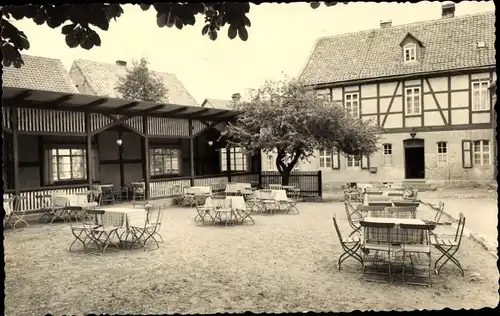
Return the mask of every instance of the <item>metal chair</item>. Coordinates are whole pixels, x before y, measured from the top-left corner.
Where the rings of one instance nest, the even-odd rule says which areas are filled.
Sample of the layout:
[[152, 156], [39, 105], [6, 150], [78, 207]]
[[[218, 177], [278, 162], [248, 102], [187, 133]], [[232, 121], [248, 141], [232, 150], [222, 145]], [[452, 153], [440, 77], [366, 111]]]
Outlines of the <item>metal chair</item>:
[[133, 201], [138, 200], [145, 200], [145, 182], [133, 182], [129, 185], [131, 185], [132, 191], [132, 199]]
[[68, 214], [66, 210], [69, 205], [69, 199], [65, 196], [59, 195], [55, 195], [57, 196], [52, 196], [51, 203], [52, 203], [51, 207], [53, 216], [49, 224], [53, 224], [53, 222], [57, 219], [62, 219], [65, 223], [68, 219]]
[[347, 218], [349, 224], [353, 230], [349, 235], [349, 237], [360, 231], [361, 227], [359, 223], [363, 216], [362, 215], [357, 209], [354, 209], [348, 201], [344, 201], [346, 214]]
[[74, 244], [78, 242], [82, 243], [83, 247], [83, 251], [87, 251], [87, 242], [89, 238], [89, 234], [91, 234], [93, 229], [97, 228], [99, 226], [92, 218], [87, 216], [87, 211], [81, 207], [70, 206], [67, 208], [71, 210], [74, 216], [69, 218], [70, 228], [73, 235], [75, 239], [71, 244], [68, 250], [71, 252]]
[[[449, 239], [438, 235], [432, 234], [431, 239], [431, 244], [443, 254], [435, 261], [434, 269], [437, 276], [438, 275], [443, 266], [449, 261], [455, 264], [459, 269], [463, 278], [464, 274], [464, 271], [460, 263], [456, 258], [455, 255], [458, 251], [460, 247], [464, 228], [466, 219], [462, 213], [459, 214], [459, 220], [455, 234], [453, 239]], [[438, 268], [438, 263], [446, 257], [446, 259]]]
[[440, 222], [441, 217], [444, 211], [444, 205], [446, 205], [442, 202], [439, 202], [438, 206], [436, 207], [432, 205], [430, 205], [432, 209], [436, 211], [436, 213], [433, 219], [431, 220], [424, 220], [427, 224], [442, 225]]
[[206, 217], [210, 217], [212, 223], [214, 222], [214, 218], [212, 214], [212, 213], [215, 208], [214, 204], [213, 199], [212, 197], [208, 197], [203, 205], [196, 205], [197, 214], [194, 219], [195, 223], [198, 219], [201, 219], [203, 225], [204, 223], [205, 225], [205, 219]]
[[[402, 277], [403, 283], [432, 286], [431, 273], [432, 270], [431, 265], [431, 251], [429, 235], [429, 231], [431, 231], [436, 227], [433, 225], [410, 225], [401, 223], [399, 226], [403, 233], [403, 239], [401, 243], [402, 253], [402, 261], [403, 265], [402, 272]], [[421, 266], [425, 266], [428, 270], [427, 283], [417, 282], [420, 276], [416, 274], [416, 265]], [[413, 271], [412, 278], [409, 282], [405, 277], [405, 272], [406, 260], [408, 257]], [[425, 254], [427, 257], [427, 261], [425, 265], [419, 264], [421, 263], [419, 254]], [[418, 260], [413, 259], [412, 254], [418, 254]]]
[[252, 209], [248, 207], [247, 206], [243, 197], [241, 196], [230, 197], [231, 203], [231, 208], [238, 214], [240, 223], [243, 224], [246, 219], [248, 219], [253, 223], [251, 224], [255, 224], [255, 223], [251, 215], [252, 215]]
[[[363, 277], [368, 274], [378, 276], [384, 276], [385, 281], [392, 282], [391, 260], [391, 256], [396, 250], [394, 245], [392, 245], [392, 230], [396, 224], [392, 223], [380, 223], [360, 221], [360, 225], [364, 230], [363, 236], [364, 240], [363, 244], [361, 248], [363, 252], [363, 266], [362, 271]], [[377, 267], [379, 263], [387, 264], [387, 274], [380, 273]], [[371, 263], [374, 270], [373, 272], [367, 273], [365, 263]], [[387, 260], [381, 259], [378, 256], [380, 252], [388, 254], [385, 256]], [[376, 253], [372, 256], [368, 256], [371, 251]], [[370, 281], [380, 281], [377, 279], [366, 279]]]
[[334, 226], [340, 243], [342, 248], [343, 252], [338, 259], [338, 269], [340, 272], [342, 262], [349, 258], [353, 258], [359, 262], [363, 265], [363, 259], [360, 254], [357, 253], [361, 246], [361, 238], [358, 236], [343, 238], [337, 223], [336, 214], [332, 217]]
[[101, 195], [100, 201], [100, 205], [103, 205], [108, 203], [110, 204], [114, 204], [116, 203], [116, 199], [115, 190], [114, 186], [104, 186], [100, 187], [100, 197]]
[[159, 237], [158, 230], [161, 225], [162, 218], [163, 214], [163, 208], [160, 206], [146, 208], [147, 215], [144, 222], [144, 226], [138, 226], [132, 225], [130, 227], [132, 231], [132, 241], [130, 247], [131, 250], [134, 249], [134, 245], [141, 247], [146, 251], [146, 244], [150, 239], [156, 243], [156, 248], [148, 250], [152, 250], [159, 249], [159, 242], [156, 240], [155, 235]]
[[[87, 210], [86, 214], [89, 215], [89, 219], [93, 217], [93, 220], [86, 220], [83, 224], [85, 229], [88, 233], [88, 237], [92, 243], [96, 245], [100, 253], [96, 254], [104, 254], [108, 247], [111, 243], [114, 236], [116, 236], [119, 241], [120, 237], [117, 230], [122, 227], [112, 225], [108, 220], [105, 215], [105, 210], [93, 210]], [[119, 246], [117, 242], [115, 245], [119, 252]]]
[[282, 207], [285, 212], [288, 213], [293, 210], [298, 216], [299, 212], [299, 211], [297, 207], [296, 208], [297, 201], [293, 199], [287, 197], [286, 191], [284, 190], [276, 190], [275, 193], [276, 191], [275, 199], [278, 206], [278, 207]]

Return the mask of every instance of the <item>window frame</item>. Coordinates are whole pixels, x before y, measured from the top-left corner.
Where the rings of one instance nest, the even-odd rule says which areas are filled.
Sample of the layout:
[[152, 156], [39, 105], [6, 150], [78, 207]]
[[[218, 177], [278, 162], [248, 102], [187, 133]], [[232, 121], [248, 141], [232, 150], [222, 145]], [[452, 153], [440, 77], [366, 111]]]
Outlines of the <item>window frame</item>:
[[[360, 100], [359, 93], [358, 91], [356, 92], [344, 92], [344, 109], [352, 116], [356, 118], [360, 118]], [[356, 116], [353, 115], [353, 108], [352, 104], [355, 100], [357, 102], [356, 109]], [[350, 100], [347, 100], [347, 96], [351, 96]], [[353, 96], [357, 96], [354, 100]], [[349, 110], [348, 107], [348, 102], [349, 104]]]
[[[472, 141], [471, 151], [472, 153], [472, 165], [475, 166], [487, 166], [491, 165], [491, 144], [490, 140], [482, 139], [480, 140], [476, 140]], [[480, 164], [476, 164], [476, 152], [475, 148], [478, 141], [479, 143], [480, 149], [479, 154], [480, 160]], [[486, 164], [483, 163], [485, 154], [489, 155], [488, 156], [488, 163]], [[488, 150], [487, 152], [482, 149], [484, 149], [484, 145], [486, 142], [488, 146]]]
[[[323, 169], [332, 168], [333, 164], [332, 154], [334, 153], [330, 150], [323, 149], [319, 149], [318, 160], [319, 158], [319, 169]], [[327, 162], [327, 160], [328, 158], [330, 162], [328, 166]], [[322, 164], [322, 160], [323, 162], [323, 167]]]
[[[241, 147], [228, 147], [230, 148], [220, 148], [220, 156], [221, 162], [220, 166], [221, 172], [228, 172], [227, 163], [226, 156], [227, 158], [227, 149], [229, 149], [230, 153], [230, 162], [231, 172], [247, 172], [248, 166], [248, 159], [247, 155]], [[242, 165], [243, 170], [240, 170], [235, 167], [239, 167], [238, 160]], [[241, 155], [240, 159], [237, 157]]]
[[[444, 141], [440, 141], [436, 142], [436, 165], [440, 167], [444, 167], [448, 165], [448, 142]], [[446, 151], [444, 152], [440, 152], [443, 148]], [[444, 161], [442, 160], [440, 162], [440, 157], [441, 159], [444, 157]], [[439, 145], [443, 145], [444, 143], [444, 147]]]
[[[383, 162], [384, 166], [392, 166], [393, 162], [393, 153], [392, 143], [384, 143], [382, 149], [383, 158]], [[387, 163], [387, 157], [391, 158], [389, 163]], [[390, 153], [387, 153], [387, 151], [390, 151]]]
[[[403, 48], [403, 55], [404, 63], [412, 63], [417, 61], [417, 45], [414, 43], [407, 43]], [[409, 59], [407, 59], [407, 58], [407, 53], [408, 51]], [[413, 59], [411, 59], [411, 58], [413, 54]]]
[[[181, 167], [182, 153], [181, 149], [177, 147], [165, 146], [155, 146], [149, 148], [148, 156], [149, 160], [149, 171], [150, 177], [154, 179], [159, 178], [171, 177], [180, 176], [181, 172]], [[162, 169], [159, 173], [155, 173], [154, 162], [154, 157], [157, 156], [162, 157]], [[168, 170], [165, 166], [165, 159], [167, 156], [170, 163], [170, 168], [171, 172], [165, 172]], [[172, 163], [176, 156], [177, 163], [177, 168], [176, 173]], [[156, 153], [153, 151], [161, 149], [163, 151], [160, 153]], [[172, 152], [176, 152], [177, 154], [173, 156]], [[169, 150], [170, 154], [164, 153]]]
[[[489, 89], [490, 83], [490, 79], [481, 79], [477, 80], [471, 80], [471, 110], [474, 112], [486, 111], [490, 111], [491, 107], [491, 102]], [[478, 106], [476, 109], [475, 104], [477, 98], [479, 98]], [[480, 106], [483, 100], [485, 101], [484, 108]], [[475, 83], [479, 85], [479, 88], [477, 89], [474, 88]], [[478, 90], [478, 97], [475, 97], [475, 91]], [[483, 93], [485, 95], [483, 98]], [[484, 86], [484, 89], [481, 88]]]
[[[346, 158], [346, 167], [349, 168], [360, 168], [362, 167], [361, 163], [362, 161], [362, 157], [357, 157], [353, 155], [347, 155]], [[349, 162], [352, 162], [352, 165], [349, 165]], [[358, 162], [358, 164], [355, 163]]]
[[[404, 102], [405, 107], [404, 111], [406, 116], [418, 116], [422, 115], [422, 91], [421, 86], [414, 86], [412, 87], [406, 87], [405, 89]], [[412, 98], [412, 102], [411, 107], [412, 111], [410, 112], [407, 110], [409, 109], [408, 105], [408, 99], [409, 95]], [[415, 107], [415, 97], [418, 95], [418, 113], [414, 111]], [[418, 90], [418, 94], [416, 94], [414, 90]], [[411, 93], [408, 92], [411, 91]]]
[[[50, 182], [55, 184], [59, 183], [80, 182], [87, 180], [86, 149], [82, 148], [78, 146], [75, 147], [71, 146], [58, 146], [56, 147], [49, 147], [50, 162], [49, 160], [48, 163], [51, 164], [51, 174], [49, 174]], [[59, 158], [69, 157], [70, 161], [70, 178], [62, 179], [60, 177], [60, 167]], [[82, 160], [81, 164], [82, 176], [80, 177], [73, 177], [73, 158], [80, 157]], [[62, 150], [69, 150], [69, 154], [61, 154], [58, 152]], [[74, 149], [76, 151], [81, 151], [81, 154], [73, 154]], [[54, 164], [54, 160], [57, 162]], [[54, 176], [57, 175], [57, 178]]]

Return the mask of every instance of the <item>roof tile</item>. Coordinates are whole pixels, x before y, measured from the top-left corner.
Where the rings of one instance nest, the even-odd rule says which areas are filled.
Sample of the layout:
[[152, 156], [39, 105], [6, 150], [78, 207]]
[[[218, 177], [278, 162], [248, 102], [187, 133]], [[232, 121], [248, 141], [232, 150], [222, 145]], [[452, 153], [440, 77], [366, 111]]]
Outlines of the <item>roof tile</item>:
[[13, 66], [3, 68], [3, 86], [9, 87], [51, 91], [67, 93], [79, 93], [64, 67], [63, 63], [58, 59], [57, 59], [27, 55], [23, 54], [22, 56], [24, 63], [23, 67], [17, 68]]
[[[422, 72], [437, 71], [495, 65], [495, 11], [483, 13], [409, 24], [320, 38], [300, 76], [301, 80], [308, 84], [320, 84], [407, 74]], [[423, 60], [414, 65], [404, 64], [400, 43], [409, 33], [424, 44]], [[475, 44], [479, 41], [486, 42], [486, 47], [478, 49]]]

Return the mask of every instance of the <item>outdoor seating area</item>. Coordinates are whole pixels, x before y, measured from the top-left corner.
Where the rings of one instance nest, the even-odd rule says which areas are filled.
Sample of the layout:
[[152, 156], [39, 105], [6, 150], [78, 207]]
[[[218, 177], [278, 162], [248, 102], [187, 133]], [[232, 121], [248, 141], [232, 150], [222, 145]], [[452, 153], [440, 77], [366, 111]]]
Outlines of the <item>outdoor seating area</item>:
[[[192, 208], [177, 206], [164, 207], [161, 215], [147, 216], [147, 203], [100, 206], [83, 216], [72, 216], [70, 222], [54, 221], [53, 225], [42, 222], [32, 224], [28, 227], [5, 231], [6, 293], [6, 315], [26, 314], [28, 309], [35, 313], [50, 310], [51, 314], [112, 313], [182, 313], [187, 310], [193, 313], [212, 313], [222, 310], [238, 312], [276, 310], [294, 311], [319, 309], [343, 312], [359, 309], [374, 309], [374, 299], [378, 310], [396, 310], [455, 308], [475, 308], [497, 303], [498, 272], [494, 258], [464, 234], [458, 249], [442, 246], [446, 256], [432, 244], [438, 239], [441, 245], [453, 241], [457, 225], [437, 225], [429, 236], [431, 243], [431, 270], [444, 264], [437, 275], [432, 270], [432, 290], [423, 290], [420, 286], [400, 285], [403, 269], [408, 284], [414, 282], [412, 261], [416, 270], [428, 271], [427, 253], [417, 253], [416, 244], [408, 242], [421, 234], [422, 227], [410, 222], [410, 229], [398, 218], [392, 229], [400, 229], [399, 233], [387, 234], [384, 229], [361, 226], [359, 233], [348, 238], [351, 229], [342, 203], [321, 203], [299, 202], [300, 216], [259, 216], [257, 212], [251, 214], [255, 223], [245, 218], [245, 225], [214, 227], [209, 216], [203, 228], [194, 224]], [[376, 278], [370, 273], [388, 274], [388, 251], [391, 255], [391, 275], [395, 281], [393, 285], [368, 282], [363, 277], [361, 260], [366, 260], [365, 277]], [[378, 251], [376, 259], [365, 258], [362, 250], [365, 230]], [[417, 208], [416, 217], [433, 220], [437, 211], [421, 203]], [[330, 217], [337, 213], [336, 222], [347, 250], [339, 242]], [[458, 260], [466, 277], [461, 277], [459, 270], [448, 257]], [[356, 299], [359, 293], [370, 293], [370, 300]], [[400, 240], [401, 244], [388, 246], [381, 241]], [[218, 284], [214, 292], [199, 284]], [[399, 297], [404, 286], [405, 300], [395, 302], [394, 297]], [[451, 238], [444, 237], [439, 229], [448, 229]], [[339, 272], [336, 264], [342, 255], [342, 268]], [[94, 289], [88, 295], [80, 296], [88, 288]], [[223, 226], [229, 214], [221, 214]], [[365, 222], [375, 222], [372, 217], [364, 217]], [[473, 275], [479, 273], [481, 278], [471, 281]], [[223, 298], [239, 293], [231, 301]], [[156, 206], [163, 202], [159, 200], [150, 202]], [[374, 251], [370, 250], [366, 257], [375, 256]], [[354, 210], [361, 206], [351, 202]], [[241, 196], [225, 198], [241, 200]], [[75, 274], [82, 278], [75, 283]], [[339, 284], [348, 285], [339, 291]], [[18, 282], [21, 277], [29, 282]], [[405, 265], [401, 266], [403, 252]], [[380, 250], [386, 245], [389, 251]], [[48, 308], [45, 302], [52, 302]]]
[[[436, 214], [431, 219], [425, 218], [429, 214], [422, 215], [418, 210], [420, 202], [410, 199], [403, 199], [404, 193], [400, 195], [393, 191], [387, 191], [377, 190], [375, 194], [367, 191], [357, 194], [347, 191], [343, 194], [346, 198], [344, 203], [346, 216], [352, 231], [345, 237], [339, 228], [336, 216], [332, 217], [334, 226], [344, 253], [338, 258], [338, 271], [346, 259], [351, 258], [360, 263], [362, 268], [361, 274], [365, 280], [392, 282], [398, 280], [403, 283], [432, 286], [432, 273], [438, 274], [445, 265], [449, 262], [458, 268], [461, 275], [464, 276], [463, 269], [457, 256], [463, 236], [465, 218], [462, 213], [454, 234], [450, 239], [446, 233], [437, 231], [444, 208], [444, 203], [440, 202], [438, 206], [429, 208]], [[441, 257], [434, 261], [434, 269], [431, 265], [432, 255]]]

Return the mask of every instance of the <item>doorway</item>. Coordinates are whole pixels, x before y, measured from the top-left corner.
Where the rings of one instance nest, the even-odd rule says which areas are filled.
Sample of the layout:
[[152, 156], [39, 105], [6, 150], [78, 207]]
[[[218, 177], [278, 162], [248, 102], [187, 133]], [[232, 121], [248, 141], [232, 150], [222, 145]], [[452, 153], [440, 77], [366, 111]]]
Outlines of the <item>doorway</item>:
[[424, 140], [422, 139], [408, 139], [404, 141], [405, 163], [405, 179], [425, 179], [425, 163]]

